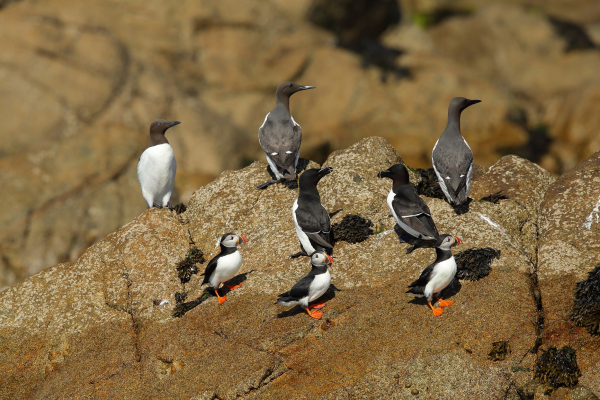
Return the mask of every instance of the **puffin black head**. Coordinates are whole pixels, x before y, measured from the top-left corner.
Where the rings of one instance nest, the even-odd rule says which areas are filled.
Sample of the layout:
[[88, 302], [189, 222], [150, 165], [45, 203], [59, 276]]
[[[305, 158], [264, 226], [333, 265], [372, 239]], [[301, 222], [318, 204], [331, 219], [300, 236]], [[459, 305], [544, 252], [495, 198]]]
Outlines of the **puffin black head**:
[[222, 236], [220, 243], [221, 247], [236, 247], [238, 244], [245, 243], [249, 240], [244, 236], [242, 234], [238, 235], [234, 233], [227, 233]]
[[477, 103], [481, 102], [481, 100], [472, 100], [461, 97], [456, 97], [450, 102], [449, 109], [449, 113], [452, 112], [456, 113], [456, 112], [460, 113], [465, 109], [470, 106]]
[[407, 168], [402, 164], [395, 164], [386, 170], [379, 172], [377, 175], [378, 178], [388, 178], [392, 179], [395, 183], [402, 184], [409, 184], [409, 176]]
[[334, 262], [334, 260], [327, 254], [323, 252], [314, 252], [311, 256], [311, 262], [312, 266], [317, 267], [321, 267], [326, 266]]
[[319, 169], [314, 168], [307, 170], [301, 175], [299, 181], [299, 185], [307, 187], [310, 186], [316, 186], [321, 179], [333, 171], [333, 167], [327, 167]]
[[452, 246], [453, 247], [455, 246], [463, 243], [461, 239], [457, 237], [450, 235], [446, 234], [442, 234], [437, 239], [435, 247], [444, 250], [450, 250]]
[[163, 144], [168, 142], [165, 137], [165, 132], [170, 128], [181, 123], [178, 121], [168, 121], [161, 119], [153, 121], [150, 127], [150, 136], [152, 141], [152, 145]]

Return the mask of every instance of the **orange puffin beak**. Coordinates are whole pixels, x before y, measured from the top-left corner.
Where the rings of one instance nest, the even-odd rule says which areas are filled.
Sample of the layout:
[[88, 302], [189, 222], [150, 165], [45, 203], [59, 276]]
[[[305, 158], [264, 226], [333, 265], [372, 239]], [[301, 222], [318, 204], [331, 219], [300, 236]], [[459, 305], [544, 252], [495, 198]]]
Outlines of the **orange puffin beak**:
[[334, 262], [333, 258], [329, 256], [329, 255], [325, 253], [326, 257], [329, 259], [330, 263], [333, 263]]
[[[239, 237], [242, 239], [243, 243], [246, 243], [248, 240], [245, 236], [240, 234]], [[238, 242], [239, 244], [239, 241]]]
[[455, 243], [452, 245], [454, 246], [458, 245], [463, 244], [463, 241], [459, 238], [455, 236], [453, 236], [455, 240]]

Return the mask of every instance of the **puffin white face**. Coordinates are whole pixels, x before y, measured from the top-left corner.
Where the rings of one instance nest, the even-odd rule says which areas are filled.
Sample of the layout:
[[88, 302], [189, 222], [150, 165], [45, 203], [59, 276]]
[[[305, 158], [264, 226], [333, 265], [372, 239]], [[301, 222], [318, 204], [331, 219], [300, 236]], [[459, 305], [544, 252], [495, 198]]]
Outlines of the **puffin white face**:
[[314, 266], [325, 266], [332, 263], [334, 261], [333, 260], [328, 254], [320, 252], [315, 252], [311, 257], [311, 264]]
[[225, 246], [226, 247], [236, 247], [238, 244], [247, 242], [248, 240], [245, 236], [232, 233], [228, 233], [223, 236], [221, 240], [221, 245]]
[[460, 238], [450, 235], [443, 235], [443, 239], [442, 241], [437, 247], [443, 250], [449, 250], [454, 246], [460, 244], [462, 244], [462, 240]]

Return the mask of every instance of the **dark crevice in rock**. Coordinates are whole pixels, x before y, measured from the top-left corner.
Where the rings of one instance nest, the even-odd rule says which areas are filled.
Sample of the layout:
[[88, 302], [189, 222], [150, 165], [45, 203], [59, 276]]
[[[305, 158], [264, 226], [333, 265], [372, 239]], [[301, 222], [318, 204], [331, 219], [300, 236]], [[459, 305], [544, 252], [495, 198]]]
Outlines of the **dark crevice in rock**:
[[369, 236], [375, 234], [371, 228], [374, 224], [369, 220], [358, 215], [348, 214], [343, 217], [341, 222], [333, 224], [332, 227], [334, 234], [335, 242], [344, 241], [353, 244], [359, 243], [367, 240]]
[[124, 272], [123, 276], [125, 280], [127, 291], [127, 307], [124, 311], [130, 315], [132, 323], [133, 332], [133, 336], [135, 351], [135, 356], [137, 363], [141, 362], [141, 353], [138, 340], [139, 336], [139, 326], [138, 322], [135, 317], [133, 310], [131, 291], [132, 282], [130, 278], [128, 273]]
[[594, 43], [590, 38], [585, 29], [578, 24], [553, 17], [549, 17], [549, 20], [553, 27], [556, 34], [562, 37], [566, 41], [565, 52], [569, 52], [575, 50], [584, 50], [595, 49], [596, 47]]
[[456, 275], [457, 279], [476, 281], [485, 277], [488, 276], [491, 270], [491, 264], [494, 259], [500, 259], [501, 251], [488, 247], [484, 248], [474, 248], [463, 251], [454, 256], [458, 267]]
[[480, 199], [479, 201], [489, 202], [494, 204], [498, 204], [501, 200], [505, 200], [509, 199], [509, 197], [505, 195], [502, 194], [502, 190], [497, 192], [489, 195]]
[[578, 326], [586, 327], [588, 331], [591, 335], [600, 335], [600, 265], [597, 265], [593, 270], [588, 273], [587, 279], [578, 282], [576, 286], [573, 308], [571, 314], [571, 320]]
[[431, 12], [419, 12], [411, 14], [411, 19], [415, 24], [424, 29], [430, 28], [443, 22], [451, 18], [459, 16], [468, 16], [472, 14], [474, 10], [462, 9], [457, 9], [445, 8], [441, 7]]
[[527, 135], [527, 142], [519, 146], [510, 146], [498, 148], [498, 152], [503, 156], [508, 155], [515, 155], [529, 160], [535, 163], [539, 163], [543, 156], [549, 152], [553, 140], [550, 135], [548, 126], [541, 124], [530, 126], [526, 110], [520, 108], [516, 108], [509, 111], [506, 117], [508, 121], [520, 127], [526, 131]]
[[555, 388], [562, 387], [572, 387], [577, 385], [581, 373], [577, 364], [576, 355], [576, 351], [568, 345], [558, 349], [554, 346], [547, 349], [536, 361], [534, 372], [534, 377], [541, 383], [545, 383]]
[[183, 213], [187, 210], [187, 207], [182, 203], [180, 203], [173, 207], [173, 209], [177, 215], [179, 215]]
[[[535, 304], [537, 313], [537, 317], [535, 323], [536, 338], [534, 344], [530, 350], [530, 353], [538, 353], [539, 348], [542, 344], [543, 333], [545, 318], [540, 288], [539, 287], [538, 274], [537, 253], [536, 255], [536, 261], [533, 265], [533, 271], [529, 274], [530, 288], [531, 294]], [[536, 254], [537, 252], [537, 246], [536, 248]]]

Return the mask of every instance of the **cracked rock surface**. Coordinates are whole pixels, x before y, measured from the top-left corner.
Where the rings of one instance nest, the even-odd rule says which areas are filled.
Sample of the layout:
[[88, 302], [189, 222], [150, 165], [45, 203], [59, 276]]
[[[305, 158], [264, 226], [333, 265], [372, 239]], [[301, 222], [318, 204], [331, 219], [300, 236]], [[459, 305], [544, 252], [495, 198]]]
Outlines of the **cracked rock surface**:
[[[257, 162], [239, 171], [225, 171], [218, 179], [194, 192], [186, 212], [179, 215], [166, 209], [150, 209], [86, 251], [77, 262], [54, 265], [0, 294], [0, 398], [23, 399], [81, 398], [273, 399], [296, 398], [414, 398], [413, 391], [438, 399], [496, 398], [519, 399], [517, 389], [531, 377], [537, 352], [558, 341], [552, 332], [558, 310], [565, 315], [573, 288], [566, 279], [549, 281], [544, 272], [549, 259], [545, 254], [555, 248], [546, 240], [551, 215], [550, 196], [557, 198], [596, 172], [589, 160], [572, 173], [578, 178], [556, 181], [537, 165], [514, 156], [503, 157], [492, 169], [476, 168], [469, 212], [458, 215], [444, 200], [425, 197], [440, 232], [453, 234], [465, 241], [455, 252], [474, 247], [500, 249], [501, 257], [492, 261], [490, 274], [477, 281], [457, 281], [444, 295], [455, 303], [436, 319], [426, 304], [405, 293], [407, 287], [435, 257], [433, 249], [418, 249], [407, 255], [393, 230], [394, 223], [384, 202], [392, 182], [376, 178], [377, 172], [403, 160], [384, 138], [367, 138], [344, 150], [334, 152], [324, 164], [335, 170], [318, 184], [324, 206], [330, 211], [344, 209], [331, 220], [338, 223], [348, 213], [371, 219], [376, 233], [361, 243], [336, 242], [331, 275], [336, 290], [328, 291], [323, 320], [312, 320], [301, 308], [286, 309], [273, 304], [277, 296], [310, 270], [308, 258], [288, 259], [299, 247], [290, 210], [298, 192], [276, 184], [261, 192], [253, 188], [268, 178], [265, 162]], [[177, 319], [172, 316], [177, 293], [185, 293], [188, 302], [204, 294], [199, 273], [182, 285], [175, 268], [195, 245], [209, 259], [218, 252], [217, 239], [228, 230], [246, 235], [250, 241], [242, 246], [244, 286], [230, 293], [221, 307], [213, 295]], [[577, 349], [581, 383], [597, 393], [600, 387], [596, 379], [597, 358], [591, 354], [599, 339], [578, 328], [557, 336]], [[512, 351], [501, 361], [491, 361], [488, 354], [493, 342], [506, 341]], [[507, 198], [494, 203], [479, 199], [503, 189]], [[590, 201], [583, 192], [578, 196], [582, 204]], [[581, 212], [582, 224], [588, 213]]]

